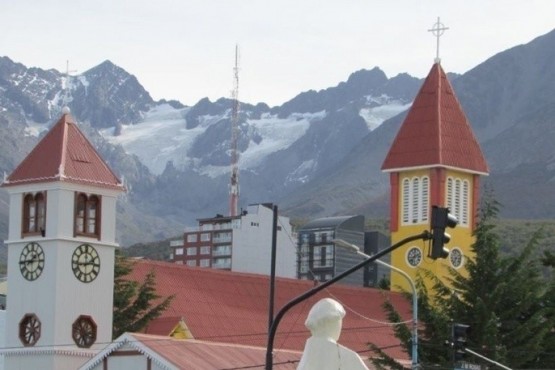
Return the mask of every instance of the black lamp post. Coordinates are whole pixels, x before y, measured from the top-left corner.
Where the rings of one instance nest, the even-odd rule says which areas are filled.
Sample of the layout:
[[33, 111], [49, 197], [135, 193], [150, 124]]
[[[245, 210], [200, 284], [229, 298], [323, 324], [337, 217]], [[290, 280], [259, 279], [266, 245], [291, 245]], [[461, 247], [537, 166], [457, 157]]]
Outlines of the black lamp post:
[[431, 239], [431, 233], [427, 230], [417, 235], [410, 236], [387, 248], [373, 255], [367, 259], [349, 269], [344, 272], [321, 284], [298, 296], [284, 305], [277, 314], [273, 320], [269, 330], [266, 357], [265, 370], [272, 370], [273, 366], [273, 348], [274, 340], [277, 330], [279, 324], [286, 312], [299, 303], [311, 297], [322, 290], [363, 267], [373, 262], [379, 258], [389, 253], [405, 244], [415, 240], [427, 240]]

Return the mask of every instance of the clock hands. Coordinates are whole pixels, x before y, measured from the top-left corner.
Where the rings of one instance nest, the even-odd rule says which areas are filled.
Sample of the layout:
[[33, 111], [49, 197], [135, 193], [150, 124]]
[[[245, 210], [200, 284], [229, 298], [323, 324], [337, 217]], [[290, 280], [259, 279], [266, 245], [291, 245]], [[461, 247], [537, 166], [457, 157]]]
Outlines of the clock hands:
[[28, 265], [32, 263], [40, 261], [39, 256], [35, 253], [33, 253], [30, 259], [26, 259], [22, 261], [20, 261], [20, 264], [23, 264]]

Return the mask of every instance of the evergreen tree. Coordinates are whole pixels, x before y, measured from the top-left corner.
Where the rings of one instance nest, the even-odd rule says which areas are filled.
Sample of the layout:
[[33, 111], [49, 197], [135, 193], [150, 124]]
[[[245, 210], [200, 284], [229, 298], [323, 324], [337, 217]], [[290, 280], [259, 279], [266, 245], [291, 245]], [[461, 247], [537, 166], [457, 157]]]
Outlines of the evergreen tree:
[[156, 284], [154, 271], [149, 272], [141, 283], [126, 278], [133, 270], [134, 262], [120, 253], [116, 253], [114, 280], [113, 339], [126, 332], [138, 332], [146, 328], [150, 321], [160, 316], [169, 306], [174, 296], [163, 298], [156, 294], [155, 289]]
[[[467, 275], [463, 275], [454, 269], [450, 270], [450, 278], [446, 285], [429, 272], [425, 275], [435, 280], [432, 292], [427, 292], [423, 283], [419, 280], [419, 321], [423, 324], [419, 336], [419, 361], [423, 368], [452, 368], [451, 351], [441, 343], [450, 341], [452, 323], [463, 323], [471, 326], [467, 347], [498, 362], [517, 368], [555, 369], [554, 352], [555, 282], [553, 276], [547, 284], [542, 272], [540, 260], [534, 257], [540, 245], [540, 234], [536, 233], [518, 255], [502, 257], [499, 253], [500, 245], [499, 237], [494, 231], [494, 221], [498, 212], [497, 202], [487, 198], [480, 210], [479, 221], [475, 230], [475, 242], [472, 247], [476, 258], [466, 261]], [[408, 353], [409, 341], [401, 325], [395, 332]], [[390, 304], [384, 306], [391, 320], [398, 322], [402, 321]], [[378, 365], [387, 364], [382, 352], [378, 359], [372, 362]], [[552, 255], [547, 252], [543, 260], [545, 266], [550, 266]], [[469, 362], [480, 363], [479, 359], [467, 356]]]

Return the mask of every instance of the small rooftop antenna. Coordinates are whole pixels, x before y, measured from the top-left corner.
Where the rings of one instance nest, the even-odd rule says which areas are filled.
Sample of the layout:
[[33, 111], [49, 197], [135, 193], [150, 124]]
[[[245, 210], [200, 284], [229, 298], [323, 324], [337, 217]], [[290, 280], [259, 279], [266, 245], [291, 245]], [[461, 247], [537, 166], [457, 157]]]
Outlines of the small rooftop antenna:
[[439, 51], [440, 37], [443, 35], [444, 31], [450, 29], [440, 22], [440, 17], [438, 17], [436, 22], [431, 29], [427, 31], [432, 33], [436, 38], [437, 42], [436, 47], [436, 57], [434, 61], [435, 63], [439, 63], [442, 61], [441, 60], [439, 56]]

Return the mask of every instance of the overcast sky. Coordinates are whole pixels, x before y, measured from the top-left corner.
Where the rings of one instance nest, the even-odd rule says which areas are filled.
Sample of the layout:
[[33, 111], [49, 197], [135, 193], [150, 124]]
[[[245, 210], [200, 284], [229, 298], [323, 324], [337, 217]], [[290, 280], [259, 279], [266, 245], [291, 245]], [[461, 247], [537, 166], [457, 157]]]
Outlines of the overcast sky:
[[440, 55], [445, 72], [464, 73], [498, 52], [529, 41], [555, 28], [555, 0], [334, 0], [88, 0], [0, 0], [0, 54], [28, 66], [65, 71], [67, 59], [71, 69], [81, 73], [108, 59], [135, 76], [154, 99], [176, 99], [187, 105], [193, 105], [201, 98], [208, 97], [212, 100], [229, 96], [232, 88], [235, 43], [240, 47], [240, 100], [251, 103], [265, 102], [272, 106], [281, 104], [303, 91], [313, 89], [318, 90], [336, 85], [357, 70], [379, 67], [390, 77], [406, 72], [416, 77], [425, 77], [433, 62], [436, 52], [436, 38], [428, 31], [440, 16], [443, 24], [449, 28], [440, 39]]

